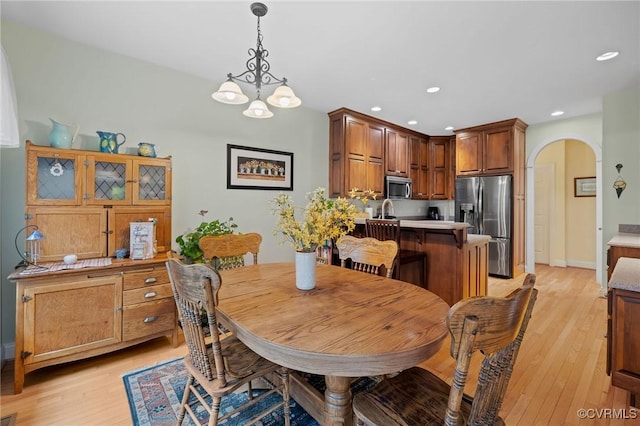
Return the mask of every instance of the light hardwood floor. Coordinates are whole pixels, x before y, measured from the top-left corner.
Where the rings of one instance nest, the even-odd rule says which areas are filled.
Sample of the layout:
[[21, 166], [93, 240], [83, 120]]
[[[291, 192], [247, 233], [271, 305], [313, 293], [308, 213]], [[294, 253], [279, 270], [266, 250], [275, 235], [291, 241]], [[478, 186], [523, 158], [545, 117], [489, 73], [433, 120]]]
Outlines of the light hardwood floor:
[[[606, 356], [606, 299], [600, 297], [593, 270], [570, 268], [553, 268], [537, 264], [536, 271], [539, 295], [506, 396], [501, 414], [509, 425], [640, 425], [640, 409], [636, 419], [612, 419], [615, 415], [633, 415], [628, 406], [628, 392], [611, 386], [605, 370]], [[186, 352], [184, 345], [174, 348], [164, 338], [115, 353], [64, 365], [51, 367], [27, 374], [23, 394], [13, 395], [12, 368], [10, 363], [2, 370], [0, 410], [2, 416], [18, 412], [16, 425], [128, 425], [132, 423], [121, 377], [126, 372], [172, 358], [183, 356]], [[430, 369], [450, 381], [454, 362], [449, 356], [448, 339], [436, 355], [421, 365]], [[489, 294], [502, 297], [521, 284], [523, 276], [513, 280], [490, 279]], [[578, 409], [588, 409], [595, 418], [582, 420], [578, 417]], [[478, 367], [476, 362], [470, 379], [474, 380]]]

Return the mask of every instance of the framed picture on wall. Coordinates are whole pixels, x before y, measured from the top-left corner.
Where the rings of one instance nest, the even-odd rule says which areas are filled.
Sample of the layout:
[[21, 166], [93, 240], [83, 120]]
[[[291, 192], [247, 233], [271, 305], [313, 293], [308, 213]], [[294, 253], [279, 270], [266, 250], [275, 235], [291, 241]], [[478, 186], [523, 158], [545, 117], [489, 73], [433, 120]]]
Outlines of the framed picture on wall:
[[574, 197], [596, 197], [596, 177], [575, 177], [574, 180]]
[[227, 144], [227, 189], [251, 189], [293, 191], [293, 153], [249, 147]]

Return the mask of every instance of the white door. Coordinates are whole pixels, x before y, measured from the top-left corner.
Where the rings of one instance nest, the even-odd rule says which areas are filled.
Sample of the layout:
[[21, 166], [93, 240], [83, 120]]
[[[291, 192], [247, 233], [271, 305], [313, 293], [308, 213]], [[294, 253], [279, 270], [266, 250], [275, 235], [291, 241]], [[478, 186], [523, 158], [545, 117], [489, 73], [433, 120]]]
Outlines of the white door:
[[545, 164], [535, 165], [535, 209], [534, 213], [535, 263], [550, 264], [550, 233], [552, 218], [551, 214], [552, 210], [551, 208], [555, 195], [555, 188], [554, 184], [555, 176], [555, 171], [554, 164], [546, 163]]

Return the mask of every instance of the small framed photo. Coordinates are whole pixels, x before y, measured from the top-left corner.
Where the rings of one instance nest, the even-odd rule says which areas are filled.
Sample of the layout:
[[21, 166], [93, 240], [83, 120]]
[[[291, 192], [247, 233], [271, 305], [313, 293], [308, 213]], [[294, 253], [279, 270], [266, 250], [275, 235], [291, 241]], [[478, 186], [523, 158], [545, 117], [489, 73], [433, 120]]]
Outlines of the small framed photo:
[[250, 189], [273, 190], [293, 190], [293, 153], [249, 147], [227, 144], [227, 189]]
[[596, 177], [578, 177], [574, 179], [574, 197], [596, 197]]

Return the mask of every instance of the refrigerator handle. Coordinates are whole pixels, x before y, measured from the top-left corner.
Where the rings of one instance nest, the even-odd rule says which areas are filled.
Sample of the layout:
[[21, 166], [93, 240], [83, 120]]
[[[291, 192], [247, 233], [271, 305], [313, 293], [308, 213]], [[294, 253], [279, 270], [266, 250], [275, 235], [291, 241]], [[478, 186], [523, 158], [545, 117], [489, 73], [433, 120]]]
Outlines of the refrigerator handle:
[[483, 193], [484, 187], [483, 179], [479, 178], [478, 201], [478, 211], [476, 215], [478, 223], [478, 228], [479, 234], [484, 234], [484, 225], [483, 218], [484, 214], [483, 209]]

